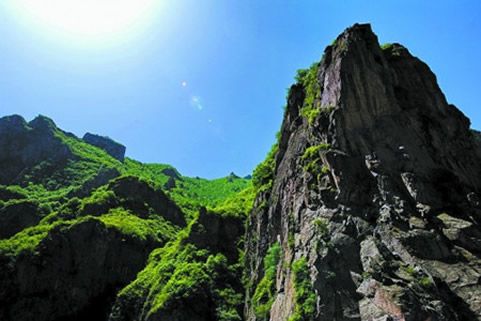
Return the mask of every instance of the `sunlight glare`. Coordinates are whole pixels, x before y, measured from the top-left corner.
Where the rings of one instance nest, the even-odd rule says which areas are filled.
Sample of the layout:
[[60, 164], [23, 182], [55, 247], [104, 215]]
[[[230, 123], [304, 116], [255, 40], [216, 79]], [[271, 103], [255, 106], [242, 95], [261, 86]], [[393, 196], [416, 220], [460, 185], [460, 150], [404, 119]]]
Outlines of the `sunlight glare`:
[[121, 33], [128, 33], [146, 21], [154, 10], [161, 0], [149, 0], [16, 0], [14, 3], [15, 9], [21, 16], [52, 31], [82, 38], [95, 39], [103, 38]]

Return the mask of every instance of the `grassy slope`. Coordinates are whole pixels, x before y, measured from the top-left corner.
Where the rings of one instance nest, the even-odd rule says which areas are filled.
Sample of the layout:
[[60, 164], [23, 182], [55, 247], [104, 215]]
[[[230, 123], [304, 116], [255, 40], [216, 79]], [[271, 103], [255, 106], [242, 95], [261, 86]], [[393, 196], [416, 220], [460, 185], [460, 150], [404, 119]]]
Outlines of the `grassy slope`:
[[[104, 171], [115, 170], [123, 176], [133, 176], [148, 182], [157, 188], [160, 188], [178, 204], [186, 215], [187, 221], [195, 217], [198, 210], [201, 206], [213, 208], [222, 204], [226, 207], [225, 202], [237, 204], [238, 200], [233, 196], [237, 193], [251, 186], [250, 180], [236, 177], [229, 177], [211, 180], [181, 176], [172, 166], [164, 164], [144, 164], [128, 158], [123, 162], [118, 161], [102, 150], [56, 128], [52, 128], [54, 135], [69, 147], [75, 157], [68, 160], [66, 164], [51, 164], [47, 162], [43, 162], [25, 173], [21, 186], [0, 186], [0, 191], [7, 195], [2, 201], [0, 197], [0, 208], [16, 201], [12, 197], [23, 198], [38, 204], [45, 216], [38, 226], [30, 227], [9, 239], [0, 241], [0, 253], [18, 253], [22, 250], [32, 250], [39, 241], [47, 235], [50, 230], [59, 224], [74, 225], [77, 220], [84, 219], [85, 215], [80, 218], [70, 215], [66, 215], [76, 202], [83, 204], [87, 202], [96, 202], [100, 203], [108, 191], [100, 191], [79, 200], [73, 198], [69, 195], [79, 189], [87, 182], [92, 180], [100, 172]], [[101, 220], [109, 226], [116, 226], [123, 231], [136, 230], [147, 223], [161, 226], [166, 230], [173, 229], [161, 217], [147, 218], [157, 222], [149, 221], [143, 222], [144, 219], [124, 215], [113, 218], [110, 213], [105, 213], [106, 217]], [[163, 187], [171, 177], [165, 173], [166, 169], [176, 173], [176, 187], [168, 190]], [[242, 208], [236, 204], [237, 209]]]
[[[22, 254], [35, 253], [44, 239], [57, 230], [68, 232], [74, 226], [92, 220], [100, 223], [106, 229], [114, 229], [125, 235], [166, 245], [153, 251], [146, 267], [131, 284], [119, 293], [119, 300], [140, 299], [144, 296], [148, 297], [148, 314], [160, 313], [176, 305], [176, 301], [183, 298], [194, 298], [205, 290], [214, 301], [216, 318], [225, 321], [239, 321], [242, 313], [243, 291], [241, 287], [241, 264], [236, 262], [227, 263], [226, 258], [220, 253], [214, 253], [183, 242], [197, 218], [199, 207], [206, 207], [221, 215], [245, 217], [252, 207], [255, 192], [250, 179], [239, 178], [234, 175], [211, 180], [181, 176], [172, 166], [164, 164], [144, 164], [128, 158], [121, 162], [113, 158], [104, 151], [55, 128], [55, 136], [68, 146], [75, 157], [64, 164], [51, 164], [44, 162], [26, 172], [22, 183], [18, 186], [0, 186], [0, 209], [20, 200], [37, 203], [41, 213], [40, 224], [26, 228], [8, 239], [0, 240], [0, 256], [15, 258]], [[82, 196], [72, 197], [101, 172], [117, 171], [120, 176], [132, 176], [151, 185], [153, 189], [159, 188], [179, 206], [190, 224], [182, 230], [162, 217], [162, 213], [151, 213], [145, 217], [124, 206], [109, 208], [106, 204], [117, 197], [105, 184]], [[166, 184], [175, 178], [175, 187], [166, 188]], [[100, 213], [89, 209], [100, 209]], [[240, 258], [243, 251], [239, 250]]]

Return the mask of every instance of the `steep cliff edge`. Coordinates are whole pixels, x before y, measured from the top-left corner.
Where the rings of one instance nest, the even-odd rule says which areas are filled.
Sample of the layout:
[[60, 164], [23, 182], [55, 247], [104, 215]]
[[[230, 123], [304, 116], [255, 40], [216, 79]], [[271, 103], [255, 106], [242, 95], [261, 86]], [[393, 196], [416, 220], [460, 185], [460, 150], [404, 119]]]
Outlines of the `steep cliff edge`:
[[454, 106], [448, 104], [428, 66], [399, 44], [380, 45], [369, 25], [355, 25], [343, 32], [325, 52], [321, 62], [298, 74], [297, 83], [291, 87], [278, 143], [263, 164], [255, 171], [254, 182], [259, 191], [247, 228], [246, 253], [246, 273], [248, 280], [245, 313], [247, 320], [404, 320], [408, 321], [441, 320], [481, 320], [481, 212], [479, 200], [481, 189], [481, 156], [479, 146], [469, 128], [469, 120]]

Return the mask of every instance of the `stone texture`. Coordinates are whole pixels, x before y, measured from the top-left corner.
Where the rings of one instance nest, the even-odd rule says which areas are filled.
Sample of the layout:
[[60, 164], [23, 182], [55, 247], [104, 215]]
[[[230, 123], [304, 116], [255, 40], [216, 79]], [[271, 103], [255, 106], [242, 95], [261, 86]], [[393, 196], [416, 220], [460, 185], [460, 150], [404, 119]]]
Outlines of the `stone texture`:
[[107, 152], [111, 156], [120, 161], [123, 161], [125, 156], [126, 147], [108, 137], [101, 136], [89, 133], [86, 133], [82, 139], [87, 143], [100, 148]]
[[[481, 214], [478, 198], [481, 188], [481, 150], [474, 134], [469, 129], [469, 120], [454, 106], [447, 102], [428, 66], [397, 43], [381, 48], [370, 26], [356, 24], [342, 33], [332, 46], [327, 47], [317, 73], [318, 90], [313, 106], [321, 111], [311, 123], [300, 114], [307, 94], [302, 84], [296, 84], [291, 87], [280, 135], [272, 189], [258, 195], [248, 223], [246, 244], [247, 274], [250, 285], [246, 294], [245, 320], [257, 321], [251, 302], [255, 287], [263, 275], [263, 258], [269, 246], [277, 242], [281, 243], [283, 268], [278, 271], [276, 298], [270, 312], [272, 321], [287, 321], [296, 306], [295, 296], [287, 290], [293, 287], [291, 263], [304, 256], [310, 265], [311, 282], [317, 297], [316, 312], [308, 318], [315, 320], [401, 320], [405, 321], [450, 320], [481, 320], [481, 287], [480, 232]], [[309, 173], [303, 167], [302, 156], [307, 147], [329, 143], [329, 149], [317, 155], [329, 173]], [[327, 234], [318, 230], [315, 223], [320, 218], [328, 223]]]
[[68, 228], [59, 227], [50, 232], [48, 237], [44, 239], [34, 253], [22, 254], [12, 262], [11, 258], [0, 255], [0, 278], [2, 286], [0, 290], [0, 320], [74, 320], [105, 320], [117, 291], [135, 277], [137, 272], [142, 269], [150, 252], [155, 248], [162, 245], [150, 240], [143, 240], [123, 234], [112, 228], [108, 228], [102, 223], [96, 220], [90, 219]]
[[8, 203], [4, 206], [0, 208], [0, 239], [8, 238], [26, 228], [37, 224], [45, 213], [39, 207], [37, 203], [29, 200], [20, 200]]
[[65, 144], [63, 144], [59, 138], [55, 136], [55, 130], [58, 130], [52, 120], [40, 115], [28, 124], [21, 116], [14, 115], [0, 118], [0, 169], [0, 183], [5, 185], [16, 184], [22, 179], [22, 175], [25, 171], [41, 162], [62, 163], [72, 156], [71, 152]]

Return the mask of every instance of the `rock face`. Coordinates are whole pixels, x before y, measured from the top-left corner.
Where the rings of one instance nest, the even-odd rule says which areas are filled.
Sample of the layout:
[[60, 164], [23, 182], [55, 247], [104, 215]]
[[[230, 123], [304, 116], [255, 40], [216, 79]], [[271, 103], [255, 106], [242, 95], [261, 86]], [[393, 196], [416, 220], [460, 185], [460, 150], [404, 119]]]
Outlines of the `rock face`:
[[81, 223], [70, 226], [60, 226], [49, 232], [49, 237], [42, 241], [35, 253], [22, 254], [13, 262], [9, 262], [7, 258], [0, 255], [0, 281], [2, 285], [0, 292], [0, 320], [105, 320], [116, 293], [122, 287], [135, 277], [136, 273], [144, 266], [150, 251], [163, 244], [149, 240], [143, 240], [123, 234], [95, 219], [87, 219]]
[[24, 171], [41, 162], [63, 163], [72, 155], [67, 146], [62, 143], [60, 138], [56, 137], [55, 133], [56, 127], [53, 121], [43, 116], [39, 116], [28, 123], [20, 116], [14, 115], [0, 118], [0, 169], [0, 183], [5, 185], [18, 183], [18, 180]]
[[[479, 194], [481, 190], [481, 150], [469, 126], [469, 121], [455, 106], [448, 104], [428, 66], [399, 44], [380, 46], [369, 25], [354, 25], [340, 35], [332, 46], [327, 47], [321, 62], [299, 76], [298, 83], [291, 86], [277, 151], [273, 156], [272, 182], [264, 185], [263, 192], [258, 195], [247, 228], [246, 252], [248, 285], [245, 310], [246, 320], [337, 320], [400, 320], [405, 321], [446, 320], [481, 320], [481, 212]], [[274, 266], [275, 273], [269, 273], [265, 256], [274, 247], [280, 247], [280, 257]], [[273, 278], [271, 291], [261, 292], [269, 277]]]
[[111, 156], [120, 161], [123, 161], [125, 156], [126, 147], [119, 143], [113, 140], [108, 137], [101, 136], [89, 133], [86, 133], [82, 139], [89, 144], [100, 148], [107, 152]]
[[[108, 188], [115, 193], [115, 203], [120, 203], [134, 212], [141, 216], [149, 216], [151, 210], [155, 213], [160, 214], [167, 220], [176, 225], [184, 227], [186, 225], [185, 216], [177, 205], [172, 200], [168, 198], [162, 190], [154, 188], [147, 183], [136, 178], [127, 176], [114, 180], [109, 183]], [[112, 208], [118, 206], [118, 204], [114, 204]]]
[[36, 202], [25, 200], [19, 200], [17, 201], [8, 203], [8, 204], [0, 208], [0, 239], [8, 238], [27, 227], [33, 226], [39, 222], [43, 213]]

